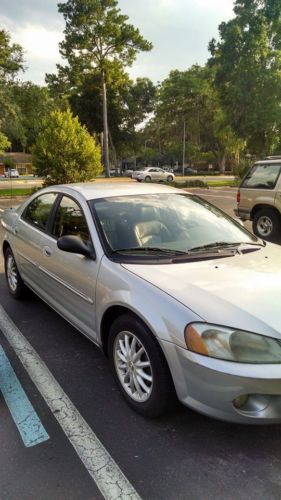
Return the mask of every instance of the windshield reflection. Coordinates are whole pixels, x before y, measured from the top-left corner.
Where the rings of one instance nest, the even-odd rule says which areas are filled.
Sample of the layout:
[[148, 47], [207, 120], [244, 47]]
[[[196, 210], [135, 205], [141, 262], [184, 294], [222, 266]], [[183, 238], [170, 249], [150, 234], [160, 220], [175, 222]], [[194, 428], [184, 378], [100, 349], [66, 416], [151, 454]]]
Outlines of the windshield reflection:
[[209, 246], [218, 242], [223, 242], [227, 245], [232, 243], [236, 244], [240, 242], [251, 244], [258, 241], [256, 237], [252, 235], [238, 223], [204, 200], [197, 196], [180, 194], [162, 194], [123, 196], [97, 200], [93, 200], [89, 202], [95, 212], [104, 239], [112, 251], [124, 250], [145, 249], [165, 249], [176, 252], [187, 252], [191, 249]]

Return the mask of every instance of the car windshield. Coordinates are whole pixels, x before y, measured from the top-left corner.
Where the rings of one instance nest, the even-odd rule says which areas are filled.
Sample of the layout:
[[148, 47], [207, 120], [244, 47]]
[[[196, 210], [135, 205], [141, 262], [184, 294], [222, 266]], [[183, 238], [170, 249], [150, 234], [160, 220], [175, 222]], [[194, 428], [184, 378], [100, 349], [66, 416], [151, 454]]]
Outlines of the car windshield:
[[236, 245], [243, 243], [251, 245], [258, 244], [258, 239], [246, 230], [241, 225], [207, 202], [196, 196], [180, 194], [164, 194], [122, 196], [89, 201], [98, 221], [103, 237], [111, 251], [145, 255], [158, 253], [166, 257], [168, 249], [170, 255], [174, 252], [175, 256], [183, 253], [210, 252], [212, 248], [218, 252], [221, 247], [228, 248], [231, 244]]

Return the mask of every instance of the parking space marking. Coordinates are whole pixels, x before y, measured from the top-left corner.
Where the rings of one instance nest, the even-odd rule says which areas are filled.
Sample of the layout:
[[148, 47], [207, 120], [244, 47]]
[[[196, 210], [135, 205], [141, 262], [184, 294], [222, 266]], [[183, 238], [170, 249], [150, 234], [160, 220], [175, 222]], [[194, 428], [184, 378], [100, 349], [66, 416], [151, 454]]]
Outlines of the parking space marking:
[[65, 393], [40, 357], [20, 331], [15, 325], [0, 304], [0, 328], [7, 340], [13, 348], [30, 377], [39, 391], [73, 447], [99, 489], [106, 500], [140, 500], [139, 495], [130, 483], [114, 460]]
[[41, 443], [49, 439], [49, 435], [47, 433], [19, 381], [2, 347], [0, 345], [0, 391], [1, 391], [24, 443], [25, 447], [31, 447]]

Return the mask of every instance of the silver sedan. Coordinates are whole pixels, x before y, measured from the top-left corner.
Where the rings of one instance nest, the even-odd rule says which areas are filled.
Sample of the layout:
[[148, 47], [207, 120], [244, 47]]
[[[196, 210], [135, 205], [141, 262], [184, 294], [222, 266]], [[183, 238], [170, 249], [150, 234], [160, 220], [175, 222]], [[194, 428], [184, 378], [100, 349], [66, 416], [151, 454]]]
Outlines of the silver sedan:
[[147, 182], [158, 181], [158, 182], [163, 181], [172, 182], [174, 179], [174, 174], [170, 172], [168, 172], [158, 167], [148, 167], [141, 170], [137, 170], [132, 173], [132, 179], [135, 179], [140, 182], [143, 181]]
[[16, 300], [24, 296], [27, 287], [31, 289], [73, 325], [102, 349], [108, 357], [120, 391], [135, 411], [147, 416], [157, 416], [168, 410], [177, 398], [186, 405], [207, 415], [230, 421], [252, 423], [281, 422], [281, 249], [256, 238], [235, 221], [207, 202], [184, 191], [157, 185], [95, 183], [50, 187], [38, 192], [16, 209], [6, 211], [2, 221], [5, 231], [3, 249], [8, 290]]

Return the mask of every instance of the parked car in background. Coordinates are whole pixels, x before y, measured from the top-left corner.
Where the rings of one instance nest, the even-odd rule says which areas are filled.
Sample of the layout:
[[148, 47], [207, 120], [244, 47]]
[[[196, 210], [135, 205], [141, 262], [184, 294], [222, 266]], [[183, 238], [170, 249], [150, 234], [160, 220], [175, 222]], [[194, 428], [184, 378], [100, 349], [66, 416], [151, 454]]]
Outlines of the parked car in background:
[[191, 167], [186, 167], [184, 170], [185, 175], [190, 175], [197, 174], [197, 169], [195, 169]]
[[173, 173], [164, 171], [162, 168], [156, 167], [148, 167], [141, 170], [137, 170], [133, 172], [132, 177], [132, 179], [135, 179], [140, 182], [143, 181], [147, 182], [158, 181], [163, 181], [172, 182], [174, 179], [174, 175]]
[[134, 171], [133, 169], [128, 169], [124, 171], [123, 172], [123, 176], [128, 177], [132, 177], [132, 175]]
[[[8, 290], [14, 298], [24, 297], [27, 286], [103, 350], [108, 358], [120, 392], [135, 411], [147, 416], [156, 416], [166, 412], [177, 396], [183, 404], [210, 416], [240, 423], [281, 423], [281, 318], [280, 311], [281, 289], [281, 247], [260, 240], [224, 213], [196, 195], [165, 186], [128, 183], [98, 183], [54, 186], [39, 191], [17, 208], [6, 210], [2, 219], [5, 234], [2, 246]], [[37, 307], [31, 302], [27, 307]]]
[[4, 177], [9, 178], [19, 178], [19, 173], [17, 169], [9, 169], [4, 172]]
[[281, 166], [281, 159], [272, 158], [256, 162], [250, 169], [242, 181], [237, 194], [237, 208], [234, 210], [236, 215], [243, 220], [251, 220], [253, 224], [253, 230], [256, 235], [266, 240], [274, 239], [281, 235], [281, 180], [280, 176]]

